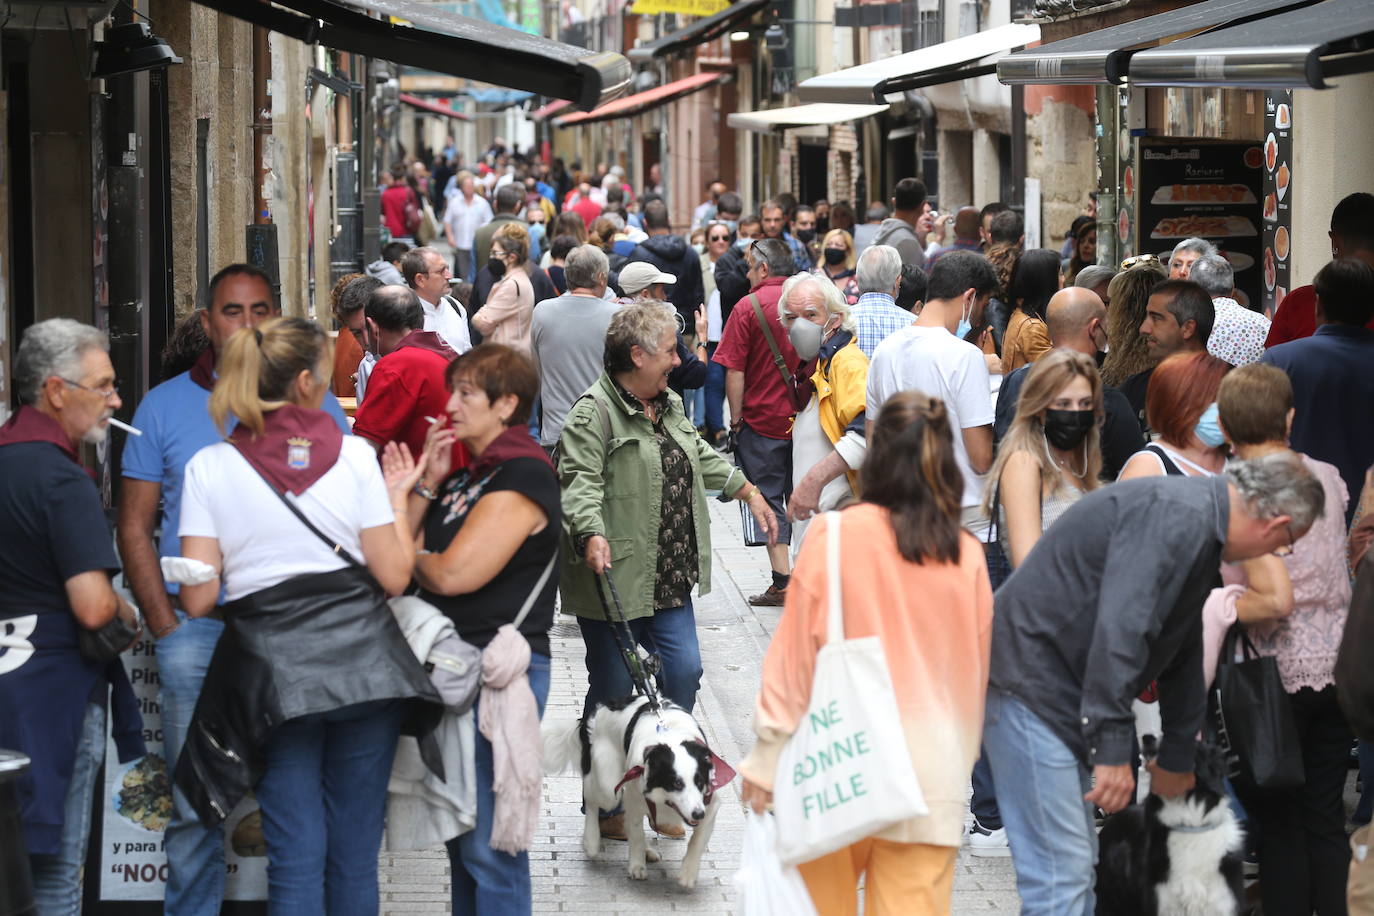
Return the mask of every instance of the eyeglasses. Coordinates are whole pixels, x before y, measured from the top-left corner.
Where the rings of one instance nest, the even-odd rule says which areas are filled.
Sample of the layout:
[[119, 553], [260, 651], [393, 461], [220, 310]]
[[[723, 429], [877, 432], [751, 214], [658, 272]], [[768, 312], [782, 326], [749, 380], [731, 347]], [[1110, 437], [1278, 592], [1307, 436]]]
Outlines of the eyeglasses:
[[729, 241], [729, 236], [727, 235], [718, 235], [709, 237], [708, 242], [714, 242]]
[[1134, 255], [1120, 262], [1120, 269], [1124, 271], [1142, 264], [1159, 263], [1159, 259], [1156, 255], [1150, 254]]
[[59, 379], [67, 385], [76, 388], [98, 395], [104, 399], [108, 399], [118, 394], [118, 384], [112, 385], [106, 388], [93, 388], [59, 376]]
[[1295, 538], [1291, 528], [1291, 524], [1285, 524], [1285, 529], [1288, 533], [1289, 543], [1281, 546], [1272, 551], [1273, 555], [1279, 557], [1286, 557], [1293, 554]]

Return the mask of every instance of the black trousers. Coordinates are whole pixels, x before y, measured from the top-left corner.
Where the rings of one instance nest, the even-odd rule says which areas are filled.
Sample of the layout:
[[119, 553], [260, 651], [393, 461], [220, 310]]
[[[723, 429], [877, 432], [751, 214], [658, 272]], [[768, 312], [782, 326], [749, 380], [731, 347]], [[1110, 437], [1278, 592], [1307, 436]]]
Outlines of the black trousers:
[[1351, 852], [1346, 835], [1343, 797], [1353, 736], [1340, 709], [1333, 685], [1317, 692], [1307, 687], [1289, 695], [1303, 753], [1306, 781], [1300, 788], [1276, 791], [1236, 790], [1256, 832], [1263, 911], [1268, 916], [1347, 916], [1346, 885]]

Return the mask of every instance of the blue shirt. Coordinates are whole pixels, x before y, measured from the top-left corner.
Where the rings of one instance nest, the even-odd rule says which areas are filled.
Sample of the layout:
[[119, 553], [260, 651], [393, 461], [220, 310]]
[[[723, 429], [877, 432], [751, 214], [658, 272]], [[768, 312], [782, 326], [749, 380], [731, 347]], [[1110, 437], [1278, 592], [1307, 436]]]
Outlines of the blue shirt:
[[896, 305], [893, 297], [879, 292], [868, 292], [862, 294], [850, 310], [855, 322], [856, 336], [860, 349], [871, 359], [875, 348], [889, 335], [914, 323], [916, 316], [911, 312]]
[[1363, 327], [1326, 323], [1317, 328], [1313, 336], [1276, 345], [1266, 352], [1261, 361], [1284, 370], [1292, 382], [1295, 413], [1290, 441], [1294, 450], [1337, 466], [1350, 494], [1346, 522], [1350, 522], [1363, 486], [1365, 472], [1374, 464], [1374, 345], [1374, 332]]
[[[140, 402], [133, 419], [133, 425], [144, 432], [142, 436], [128, 436], [122, 456], [122, 473], [126, 478], [160, 483], [163, 502], [162, 533], [159, 548], [160, 556], [180, 556], [179, 516], [185, 465], [195, 453], [224, 439], [207, 410], [211, 392], [197, 384], [187, 371], [155, 387]], [[351, 432], [347, 420], [333, 392], [327, 393], [321, 408], [330, 414], [347, 435]], [[168, 592], [174, 593], [179, 590], [175, 583], [167, 583]], [[229, 430], [236, 424], [230, 417]]]

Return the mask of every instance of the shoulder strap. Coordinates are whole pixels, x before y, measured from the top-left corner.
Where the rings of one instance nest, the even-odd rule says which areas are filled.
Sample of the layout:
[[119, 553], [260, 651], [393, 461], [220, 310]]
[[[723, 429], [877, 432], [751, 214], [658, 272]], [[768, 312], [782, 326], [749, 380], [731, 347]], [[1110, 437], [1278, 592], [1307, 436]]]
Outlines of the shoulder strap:
[[840, 540], [841, 512], [831, 510], [825, 513], [827, 524], [827, 583], [828, 591], [827, 614], [827, 644], [841, 642], [844, 637], [843, 604], [842, 599], [840, 555]]
[[1149, 451], [1157, 456], [1161, 463], [1167, 476], [1185, 476], [1184, 473], [1162, 448], [1153, 443], [1145, 445], [1145, 450]]
[[773, 361], [781, 376], [785, 386], [790, 387], [793, 383], [793, 377], [781, 353], [765, 315], [760, 301], [756, 294], [750, 293], [748, 297], [753, 308], [760, 327], [773, 357]]
[[226, 440], [238, 450], [248, 466], [257, 473], [269, 490], [277, 496], [281, 501], [302, 523], [337, 555], [343, 559], [349, 564], [356, 567], [365, 567], [356, 558], [339, 544], [319, 530], [305, 515], [292, 499], [275, 487], [247, 458], [232, 440]]
[[549, 578], [557, 562], [558, 552], [556, 548], [544, 570], [529, 594], [513, 622], [514, 627], [517, 631], [532, 609], [533, 605]]

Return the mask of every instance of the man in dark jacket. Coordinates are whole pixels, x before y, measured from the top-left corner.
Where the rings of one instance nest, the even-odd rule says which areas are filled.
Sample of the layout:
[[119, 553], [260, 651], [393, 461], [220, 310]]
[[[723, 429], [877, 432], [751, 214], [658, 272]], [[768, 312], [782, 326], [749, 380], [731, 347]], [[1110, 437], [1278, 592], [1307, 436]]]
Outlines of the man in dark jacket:
[[[747, 295], [752, 287], [747, 275], [748, 267], [744, 252], [750, 241], [761, 236], [761, 223], [757, 217], [749, 216], [740, 220], [736, 230], [736, 236], [731, 246], [717, 261], [714, 274], [717, 288], [720, 293], [720, 301], [722, 325], [727, 321], [735, 304]], [[722, 205], [730, 194], [722, 195]]]
[[661, 200], [652, 200], [644, 206], [643, 215], [644, 229], [649, 237], [640, 244], [630, 260], [647, 262], [677, 278], [670, 295], [670, 302], [683, 318], [685, 328], [692, 328], [695, 323], [695, 312], [705, 303], [700, 257], [681, 236], [672, 234], [667, 206]]

